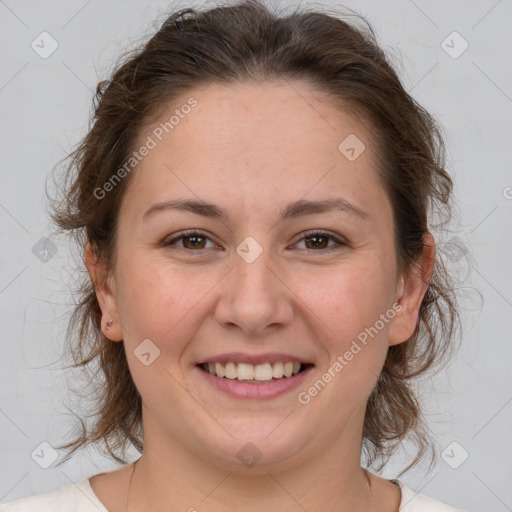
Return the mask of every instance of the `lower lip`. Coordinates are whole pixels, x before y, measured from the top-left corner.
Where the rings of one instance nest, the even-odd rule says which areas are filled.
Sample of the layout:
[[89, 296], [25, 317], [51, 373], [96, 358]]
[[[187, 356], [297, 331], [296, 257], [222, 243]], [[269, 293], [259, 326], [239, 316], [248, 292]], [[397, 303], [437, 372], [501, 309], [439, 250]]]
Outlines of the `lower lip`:
[[245, 383], [237, 380], [217, 377], [205, 371], [198, 367], [196, 369], [208, 383], [223, 392], [235, 398], [254, 399], [268, 399], [276, 397], [299, 387], [307, 377], [313, 368], [312, 366], [291, 377], [285, 377], [266, 382], [258, 383]]

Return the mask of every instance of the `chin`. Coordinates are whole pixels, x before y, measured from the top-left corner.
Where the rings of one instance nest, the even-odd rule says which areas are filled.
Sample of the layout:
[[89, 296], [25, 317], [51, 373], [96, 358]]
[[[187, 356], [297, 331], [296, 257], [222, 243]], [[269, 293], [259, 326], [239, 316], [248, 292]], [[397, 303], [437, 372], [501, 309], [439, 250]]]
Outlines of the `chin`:
[[269, 472], [283, 470], [296, 464], [300, 453], [304, 446], [305, 436], [296, 431], [290, 432], [290, 425], [280, 430], [281, 425], [287, 421], [282, 418], [278, 421], [274, 420], [270, 428], [268, 420], [257, 423], [253, 420], [242, 421], [237, 419], [236, 426], [225, 428], [233, 437], [227, 434], [215, 439], [202, 440], [200, 448], [202, 453], [201, 458], [232, 472], [251, 474], [265, 474]]

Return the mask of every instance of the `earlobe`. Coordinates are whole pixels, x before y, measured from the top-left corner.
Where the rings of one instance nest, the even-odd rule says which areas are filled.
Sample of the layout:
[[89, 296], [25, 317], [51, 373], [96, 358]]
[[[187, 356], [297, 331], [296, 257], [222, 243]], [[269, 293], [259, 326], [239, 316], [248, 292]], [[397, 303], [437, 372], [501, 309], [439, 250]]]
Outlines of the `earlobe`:
[[106, 337], [112, 341], [122, 341], [123, 337], [122, 331], [118, 319], [118, 312], [114, 286], [107, 277], [107, 272], [98, 261], [97, 257], [92, 248], [89, 242], [86, 245], [84, 254], [85, 262], [89, 275], [94, 286], [98, 302], [102, 311], [101, 329]]
[[434, 239], [430, 233], [426, 233], [423, 238], [424, 242], [424, 247], [422, 256], [413, 270], [408, 274], [404, 276], [400, 276], [400, 280], [397, 289], [397, 296], [396, 301], [400, 306], [400, 308], [390, 325], [389, 334], [389, 345], [396, 345], [409, 340], [414, 333], [418, 324], [419, 312], [423, 299], [430, 283], [435, 262], [435, 256], [436, 252]]

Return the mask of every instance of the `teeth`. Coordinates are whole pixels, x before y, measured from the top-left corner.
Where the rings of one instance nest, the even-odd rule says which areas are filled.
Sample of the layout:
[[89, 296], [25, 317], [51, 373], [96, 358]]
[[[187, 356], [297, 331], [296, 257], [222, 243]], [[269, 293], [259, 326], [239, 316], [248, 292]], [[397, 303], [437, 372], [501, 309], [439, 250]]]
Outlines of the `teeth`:
[[242, 363], [229, 362], [225, 364], [219, 363], [208, 363], [203, 365], [203, 369], [213, 375], [226, 378], [233, 380], [253, 381], [269, 381], [285, 377], [288, 378], [299, 373], [301, 367], [301, 363], [286, 361], [288, 362], [265, 363], [257, 365]]
[[284, 365], [284, 376], [287, 377], [291, 377], [293, 372], [293, 362], [286, 362]]
[[229, 379], [236, 379], [237, 377], [237, 366], [232, 362], [228, 362], [225, 367], [225, 377]]
[[273, 377], [276, 378], [282, 378], [284, 374], [283, 368], [283, 364], [282, 362], [278, 362], [273, 365]]
[[255, 370], [254, 366], [250, 364], [240, 363], [239, 362], [237, 369], [237, 376], [239, 380], [250, 380], [254, 379]]
[[223, 365], [219, 363], [215, 363], [215, 374], [219, 377], [225, 377], [225, 368]]
[[262, 364], [255, 366], [254, 375], [254, 379], [260, 381], [267, 381], [272, 380], [273, 374], [272, 367], [269, 362], [264, 364]]

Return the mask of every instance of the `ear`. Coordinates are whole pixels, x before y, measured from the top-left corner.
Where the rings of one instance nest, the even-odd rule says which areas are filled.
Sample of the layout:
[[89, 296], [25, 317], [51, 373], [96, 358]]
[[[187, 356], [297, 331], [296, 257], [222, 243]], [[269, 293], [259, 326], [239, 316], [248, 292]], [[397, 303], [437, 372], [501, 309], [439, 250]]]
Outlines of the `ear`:
[[421, 304], [430, 282], [435, 261], [436, 250], [434, 239], [430, 233], [426, 233], [423, 238], [424, 244], [423, 254], [413, 270], [409, 274], [401, 276], [397, 284], [397, 288], [396, 303], [400, 306], [395, 308], [396, 314], [390, 323], [389, 334], [389, 345], [396, 345], [406, 341], [412, 336], [416, 328]]
[[[123, 336], [120, 324], [113, 280], [109, 283], [110, 279], [106, 278], [106, 269], [99, 263], [90, 243], [88, 242], [85, 248], [85, 263], [90, 277], [94, 285], [97, 299], [102, 311], [101, 329], [105, 336], [112, 341], [122, 341]], [[111, 327], [106, 324], [112, 322]]]

